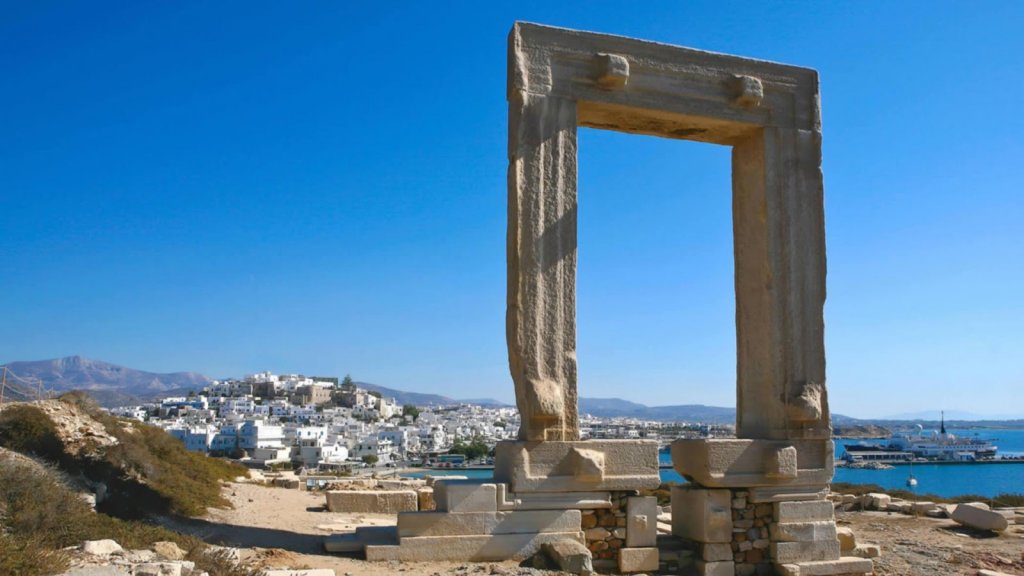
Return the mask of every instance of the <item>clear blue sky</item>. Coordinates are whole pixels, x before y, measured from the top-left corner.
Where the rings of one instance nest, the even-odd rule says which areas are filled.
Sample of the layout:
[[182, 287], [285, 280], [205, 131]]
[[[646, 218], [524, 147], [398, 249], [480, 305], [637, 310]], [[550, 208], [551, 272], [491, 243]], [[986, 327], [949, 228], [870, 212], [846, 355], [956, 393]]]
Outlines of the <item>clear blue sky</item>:
[[[1024, 2], [783, 3], [605, 2], [517, 2], [495, 6], [485, 3], [226, 2], [4, 3], [0, 26], [4, 86], [0, 96], [0, 363], [77, 354], [153, 371], [195, 370], [218, 378], [265, 370], [344, 375], [392, 387], [464, 397], [513, 398], [504, 340], [506, 163], [505, 36], [515, 19], [631, 36], [817, 68], [822, 82], [829, 288], [826, 312], [828, 379], [833, 412], [867, 417], [942, 407], [988, 414], [1024, 414]], [[734, 404], [735, 367], [728, 148], [585, 130], [580, 137], [579, 367], [582, 396], [623, 397], [650, 404]]]

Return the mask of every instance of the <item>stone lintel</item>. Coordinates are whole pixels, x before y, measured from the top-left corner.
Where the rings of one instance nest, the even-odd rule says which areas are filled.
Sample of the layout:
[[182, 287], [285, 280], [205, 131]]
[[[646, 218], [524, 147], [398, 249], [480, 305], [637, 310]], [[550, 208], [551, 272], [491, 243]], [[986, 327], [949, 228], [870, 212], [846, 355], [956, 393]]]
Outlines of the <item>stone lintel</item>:
[[574, 442], [554, 441], [502, 441], [496, 446], [494, 480], [508, 485], [509, 491], [518, 494], [530, 492], [580, 492], [636, 490], [660, 486], [657, 442], [645, 440], [591, 440]]
[[831, 440], [769, 440], [747, 439], [681, 439], [673, 442], [671, 448], [674, 468], [683, 476], [705, 487], [744, 488], [767, 486], [824, 486], [831, 481], [834, 469], [834, 448]]

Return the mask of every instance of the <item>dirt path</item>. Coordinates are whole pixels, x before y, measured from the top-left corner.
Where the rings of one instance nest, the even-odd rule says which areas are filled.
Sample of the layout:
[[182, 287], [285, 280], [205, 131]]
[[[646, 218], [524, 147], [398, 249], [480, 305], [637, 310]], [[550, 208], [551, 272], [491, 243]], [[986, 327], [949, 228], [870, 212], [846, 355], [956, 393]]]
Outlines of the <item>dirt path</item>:
[[952, 521], [883, 512], [837, 512], [837, 524], [852, 527], [858, 542], [880, 544], [882, 551], [882, 557], [875, 559], [875, 573], [880, 576], [976, 575], [979, 569], [988, 569], [1010, 574], [1024, 576], [1024, 525], [1011, 525], [1008, 531], [998, 536], [966, 529]]

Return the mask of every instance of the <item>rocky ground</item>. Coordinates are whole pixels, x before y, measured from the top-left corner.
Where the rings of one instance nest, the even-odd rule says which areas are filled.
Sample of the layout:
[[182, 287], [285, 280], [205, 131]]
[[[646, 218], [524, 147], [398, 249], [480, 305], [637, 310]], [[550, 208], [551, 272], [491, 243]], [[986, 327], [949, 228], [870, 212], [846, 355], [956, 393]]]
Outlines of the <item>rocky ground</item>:
[[[411, 576], [471, 575], [552, 576], [560, 573], [512, 563], [371, 563], [352, 557], [329, 554], [322, 550], [322, 538], [329, 533], [353, 531], [356, 526], [395, 524], [394, 515], [329, 513], [324, 508], [324, 493], [269, 487], [246, 482], [230, 484], [224, 489], [234, 508], [212, 511], [204, 518], [172, 525], [174, 529], [194, 534], [209, 542], [235, 549], [241, 561], [254, 568], [276, 569], [331, 568], [338, 575], [380, 576], [399, 574]], [[951, 520], [912, 516], [890, 512], [863, 511], [849, 512], [837, 511], [837, 525], [851, 527], [860, 543], [879, 544], [882, 556], [875, 559], [876, 575], [883, 576], [977, 575], [982, 570], [992, 570], [1005, 574], [1024, 576], [1024, 525], [1011, 525], [1009, 530], [999, 535], [965, 529]]]
[[858, 541], [878, 544], [881, 548], [881, 557], [875, 559], [875, 573], [880, 576], [977, 575], [982, 568], [1014, 575], [1024, 575], [1024, 525], [1011, 525], [1005, 533], [998, 535], [966, 529], [952, 520], [910, 516], [897, 513], [868, 511], [848, 512], [837, 512], [837, 525], [852, 527]]

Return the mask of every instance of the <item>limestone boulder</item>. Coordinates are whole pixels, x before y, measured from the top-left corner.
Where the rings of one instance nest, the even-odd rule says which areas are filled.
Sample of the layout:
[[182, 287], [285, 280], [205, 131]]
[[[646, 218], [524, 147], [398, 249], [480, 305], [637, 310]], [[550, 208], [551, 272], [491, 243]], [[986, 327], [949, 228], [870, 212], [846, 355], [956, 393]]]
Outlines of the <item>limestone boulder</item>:
[[181, 560], [185, 558], [187, 552], [178, 546], [176, 543], [168, 541], [162, 541], [152, 544], [152, 550], [161, 558], [167, 560]]
[[837, 527], [836, 530], [837, 535], [840, 545], [840, 549], [842, 553], [847, 553], [853, 550], [857, 546], [855, 535], [851, 528], [847, 527]]
[[107, 556], [113, 554], [123, 554], [124, 550], [116, 541], [107, 539], [102, 540], [88, 541], [83, 542], [81, 549], [85, 553], [97, 556]]
[[999, 532], [1004, 531], [1008, 528], [1008, 521], [1002, 514], [967, 504], [962, 504], [957, 506], [953, 513], [952, 519], [962, 525], [981, 530], [987, 530]]
[[547, 542], [542, 545], [542, 551], [565, 572], [589, 576], [594, 573], [591, 553], [586, 546], [575, 540], [562, 540], [553, 542]]

